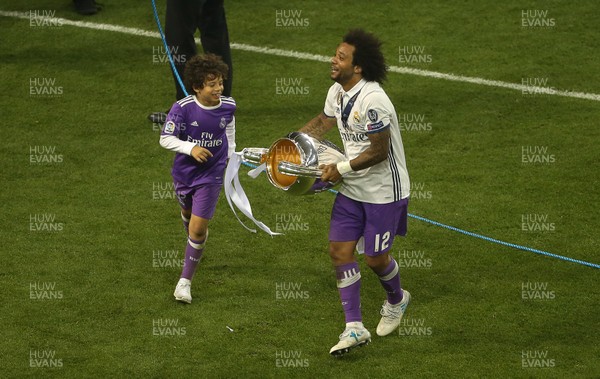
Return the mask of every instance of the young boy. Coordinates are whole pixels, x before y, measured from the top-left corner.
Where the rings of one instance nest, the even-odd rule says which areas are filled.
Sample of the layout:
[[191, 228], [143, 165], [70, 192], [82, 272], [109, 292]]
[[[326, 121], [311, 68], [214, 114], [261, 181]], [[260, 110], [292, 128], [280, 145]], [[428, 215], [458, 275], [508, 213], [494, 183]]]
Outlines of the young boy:
[[224, 170], [228, 159], [235, 150], [235, 116], [236, 104], [233, 98], [221, 96], [223, 91], [223, 81], [227, 78], [228, 66], [215, 54], [196, 55], [188, 61], [185, 68], [185, 85], [190, 95], [176, 102], [168, 113], [167, 120], [161, 132], [160, 145], [169, 150], [176, 152], [172, 172], [175, 191], [181, 207], [181, 214], [188, 236], [183, 269], [174, 293], [175, 299], [182, 302], [191, 303], [191, 282], [198, 263], [203, 253], [208, 234], [208, 223], [213, 216], [223, 181]]

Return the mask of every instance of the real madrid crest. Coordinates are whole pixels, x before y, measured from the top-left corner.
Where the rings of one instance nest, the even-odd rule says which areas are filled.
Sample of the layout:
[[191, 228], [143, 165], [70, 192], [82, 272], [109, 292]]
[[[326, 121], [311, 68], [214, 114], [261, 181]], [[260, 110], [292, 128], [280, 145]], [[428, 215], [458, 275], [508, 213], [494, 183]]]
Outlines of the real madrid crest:
[[340, 92], [338, 92], [337, 100], [337, 104], [340, 105], [341, 105], [343, 95], [341, 90]]
[[360, 116], [358, 112], [359, 111], [355, 111], [353, 115], [353, 119], [355, 123], [359, 123], [360, 121]]
[[219, 127], [222, 129], [226, 127], [226, 121], [225, 117], [222, 117], [220, 121]]

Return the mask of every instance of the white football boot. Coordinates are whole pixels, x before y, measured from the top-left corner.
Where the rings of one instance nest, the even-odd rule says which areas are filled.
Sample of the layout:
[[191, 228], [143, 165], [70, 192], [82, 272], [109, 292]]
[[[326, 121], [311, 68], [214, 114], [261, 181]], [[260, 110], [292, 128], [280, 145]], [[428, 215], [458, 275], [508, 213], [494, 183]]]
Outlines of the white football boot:
[[190, 304], [192, 300], [191, 293], [191, 281], [188, 279], [180, 278], [175, 289], [174, 294], [176, 300], [182, 302]]
[[382, 317], [377, 327], [376, 332], [378, 336], [386, 336], [393, 332], [400, 324], [402, 318], [410, 301], [411, 296], [409, 292], [403, 289], [403, 297], [402, 301], [398, 304], [392, 305], [386, 300], [383, 305], [380, 313]]
[[344, 331], [339, 337], [339, 342], [334, 346], [330, 350], [330, 354], [336, 356], [340, 356], [348, 352], [352, 349], [356, 347], [363, 346], [371, 342], [371, 334], [366, 328], [362, 327], [347, 327]]

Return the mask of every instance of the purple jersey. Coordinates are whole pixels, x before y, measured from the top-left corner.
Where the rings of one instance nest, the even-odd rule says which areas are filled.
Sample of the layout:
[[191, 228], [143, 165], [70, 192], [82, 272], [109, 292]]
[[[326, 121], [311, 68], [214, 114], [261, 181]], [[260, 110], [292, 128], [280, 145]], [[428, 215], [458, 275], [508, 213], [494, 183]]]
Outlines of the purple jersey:
[[190, 95], [174, 103], [168, 114], [166, 122], [160, 135], [170, 135], [177, 136], [180, 140], [194, 143], [198, 146], [208, 149], [213, 155], [204, 164], [185, 154], [176, 153], [172, 171], [172, 175], [175, 181], [189, 187], [210, 183], [222, 185], [224, 172], [228, 156], [228, 142], [226, 134], [226, 126], [233, 122], [236, 104], [233, 98], [222, 96], [218, 105], [209, 107], [200, 104], [194, 95]]

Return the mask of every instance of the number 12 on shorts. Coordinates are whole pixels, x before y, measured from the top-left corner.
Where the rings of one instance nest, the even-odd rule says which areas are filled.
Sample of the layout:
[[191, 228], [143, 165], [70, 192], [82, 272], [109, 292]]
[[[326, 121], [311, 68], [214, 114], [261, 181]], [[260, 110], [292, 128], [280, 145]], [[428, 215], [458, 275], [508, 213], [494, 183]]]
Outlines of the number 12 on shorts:
[[381, 236], [379, 233], [375, 235], [375, 241], [374, 252], [376, 253], [380, 251], [386, 250], [389, 246], [390, 232], [388, 231]]

